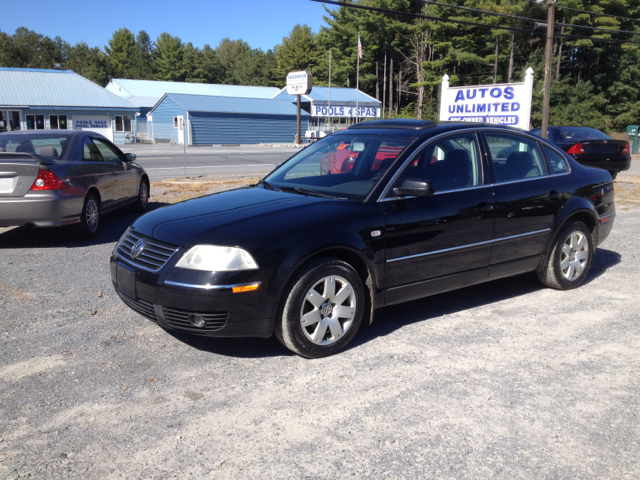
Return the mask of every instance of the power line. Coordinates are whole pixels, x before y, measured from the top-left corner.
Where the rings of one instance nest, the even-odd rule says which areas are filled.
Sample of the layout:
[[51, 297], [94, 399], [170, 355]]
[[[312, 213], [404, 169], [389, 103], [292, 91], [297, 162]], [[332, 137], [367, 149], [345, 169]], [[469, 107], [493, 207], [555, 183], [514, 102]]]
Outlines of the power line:
[[[620, 19], [633, 21], [636, 22], [640, 22], [640, 19], [635, 19], [630, 17], [626, 17], [607, 14], [584, 10], [577, 9], [570, 7], [563, 6], [556, 3], [555, 6], [557, 8], [561, 8], [565, 10], [578, 11], [576, 12], [586, 13], [594, 15]], [[540, 4], [535, 0], [522, 0], [536, 5]]]
[[[367, 6], [339, 1], [331, 0], [312, 0], [310, 1], [364, 10], [413, 18], [419, 18], [441, 22], [475, 26], [497, 30], [502, 30], [532, 34], [532, 30], [518, 28], [494, 25], [490, 25], [482, 23], [458, 20], [412, 13]], [[589, 39], [595, 41], [604, 41], [612, 43], [639, 44], [640, 42], [628, 41], [629, 40], [610, 39], [564, 34], [556, 34], [553, 36], [564, 37]]]
[[[429, 0], [409, 0], [414, 2], [453, 8], [461, 10], [465, 10], [484, 14], [504, 17], [532, 23], [540, 22], [544, 22], [544, 19], [536, 19], [497, 12], [493, 12], [485, 10], [448, 4]], [[587, 26], [556, 22], [556, 25], [579, 28], [605, 31], [611, 33], [617, 33], [640, 34], [640, 32], [629, 31], [625, 30], [615, 30], [607, 28]], [[611, 2], [620, 5], [616, 2]]]
[[461, 10], [464, 10], [476, 12], [484, 14], [504, 17], [523, 21], [533, 23], [542, 21], [535, 19], [497, 12], [488, 11], [486, 10], [448, 4], [437, 2], [430, 0], [409, 0], [415, 2], [434, 5], [445, 7], [449, 7]]

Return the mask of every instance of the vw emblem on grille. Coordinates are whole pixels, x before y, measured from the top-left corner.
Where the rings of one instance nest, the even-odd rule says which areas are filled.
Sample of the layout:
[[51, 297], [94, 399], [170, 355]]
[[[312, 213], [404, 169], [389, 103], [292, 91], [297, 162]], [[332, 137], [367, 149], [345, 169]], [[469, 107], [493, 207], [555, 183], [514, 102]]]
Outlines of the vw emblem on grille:
[[144, 239], [140, 239], [132, 246], [130, 255], [133, 260], [137, 259], [142, 253], [145, 247], [145, 241]]

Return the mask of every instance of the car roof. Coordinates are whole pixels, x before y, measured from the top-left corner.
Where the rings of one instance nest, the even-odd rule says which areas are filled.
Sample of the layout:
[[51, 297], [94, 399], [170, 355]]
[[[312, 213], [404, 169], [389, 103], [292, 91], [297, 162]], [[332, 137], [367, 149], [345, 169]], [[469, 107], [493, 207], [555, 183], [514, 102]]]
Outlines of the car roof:
[[511, 127], [489, 123], [479, 122], [432, 122], [423, 120], [403, 119], [387, 119], [385, 120], [374, 120], [362, 122], [352, 125], [348, 129], [337, 132], [333, 135], [350, 134], [359, 134], [382, 135], [410, 137], [430, 137], [456, 130], [474, 129], [483, 128], [499, 129], [516, 133], [529, 133], [525, 131]]
[[0, 133], [0, 135], [6, 134], [15, 135], [21, 135], [38, 137], [40, 136], [49, 137], [53, 135], [70, 137], [82, 134], [87, 132], [80, 130], [62, 130], [49, 129], [45, 130], [14, 130]]

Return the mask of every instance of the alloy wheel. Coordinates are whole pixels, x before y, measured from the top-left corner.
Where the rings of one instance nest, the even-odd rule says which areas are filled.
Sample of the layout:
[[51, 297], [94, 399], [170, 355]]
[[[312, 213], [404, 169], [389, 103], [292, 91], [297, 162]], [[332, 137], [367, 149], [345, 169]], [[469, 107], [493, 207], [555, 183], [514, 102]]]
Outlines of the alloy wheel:
[[589, 257], [589, 245], [585, 234], [579, 231], [573, 231], [565, 240], [562, 249], [560, 264], [563, 276], [568, 280], [573, 281], [581, 276], [587, 264]]
[[324, 346], [333, 344], [343, 337], [352, 325], [356, 311], [356, 293], [353, 287], [345, 278], [335, 275], [331, 275], [318, 280], [305, 296], [300, 313], [300, 322], [304, 335], [315, 344]]

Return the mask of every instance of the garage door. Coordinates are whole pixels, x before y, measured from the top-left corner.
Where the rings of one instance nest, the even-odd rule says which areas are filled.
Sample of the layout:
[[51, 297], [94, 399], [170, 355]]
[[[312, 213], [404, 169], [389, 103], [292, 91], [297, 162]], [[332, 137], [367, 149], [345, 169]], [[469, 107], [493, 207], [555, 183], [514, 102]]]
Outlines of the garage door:
[[108, 116], [80, 116], [74, 115], [72, 120], [73, 122], [73, 128], [79, 130], [92, 131], [101, 134], [111, 141], [113, 142], [112, 119]]

